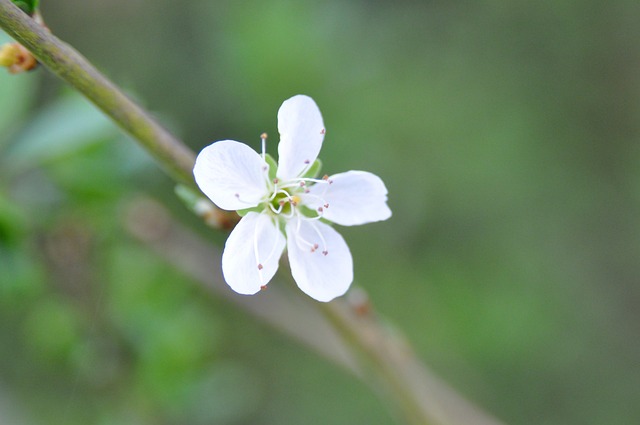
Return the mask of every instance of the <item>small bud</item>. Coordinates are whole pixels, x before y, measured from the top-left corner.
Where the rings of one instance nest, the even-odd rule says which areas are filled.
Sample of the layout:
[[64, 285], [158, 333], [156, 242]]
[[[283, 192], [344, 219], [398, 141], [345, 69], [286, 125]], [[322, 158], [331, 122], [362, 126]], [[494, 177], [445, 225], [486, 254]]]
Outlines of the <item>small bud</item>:
[[18, 43], [5, 43], [0, 49], [0, 66], [7, 67], [11, 74], [15, 74], [28, 71], [34, 69], [38, 63], [32, 54], [28, 50]]

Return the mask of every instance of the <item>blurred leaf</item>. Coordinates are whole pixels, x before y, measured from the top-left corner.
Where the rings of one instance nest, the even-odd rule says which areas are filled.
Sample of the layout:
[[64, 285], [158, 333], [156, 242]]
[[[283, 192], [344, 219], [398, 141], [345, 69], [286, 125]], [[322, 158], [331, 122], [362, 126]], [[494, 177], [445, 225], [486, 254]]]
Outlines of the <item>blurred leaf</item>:
[[6, 244], [14, 244], [18, 242], [19, 236], [23, 233], [25, 225], [24, 220], [24, 214], [21, 210], [18, 205], [6, 198], [2, 192], [0, 192], [0, 247]]
[[8, 154], [10, 161], [8, 165], [14, 171], [57, 160], [77, 152], [89, 146], [118, 134], [117, 130], [103, 114], [78, 95], [71, 94], [61, 98], [41, 111], [17, 138], [9, 149]]
[[17, 6], [26, 13], [30, 15], [33, 15], [37, 9], [38, 8], [39, 0], [12, 0], [15, 5]]
[[204, 370], [185, 394], [188, 415], [186, 419], [190, 423], [196, 425], [221, 424], [236, 423], [242, 420], [247, 420], [259, 408], [261, 400], [264, 396], [264, 389], [260, 384], [259, 377], [239, 362], [220, 362], [208, 370]]
[[25, 330], [28, 336], [28, 341], [33, 345], [33, 352], [38, 354], [43, 361], [47, 362], [52, 361], [65, 363], [69, 360], [74, 348], [80, 341], [80, 323], [79, 318], [72, 307], [56, 299], [45, 299], [32, 307], [30, 314], [25, 323]]
[[25, 307], [26, 303], [30, 302], [42, 292], [43, 286], [43, 274], [40, 266], [33, 257], [27, 250], [15, 249], [4, 247], [0, 245], [0, 310], [6, 311], [17, 310], [21, 310]]

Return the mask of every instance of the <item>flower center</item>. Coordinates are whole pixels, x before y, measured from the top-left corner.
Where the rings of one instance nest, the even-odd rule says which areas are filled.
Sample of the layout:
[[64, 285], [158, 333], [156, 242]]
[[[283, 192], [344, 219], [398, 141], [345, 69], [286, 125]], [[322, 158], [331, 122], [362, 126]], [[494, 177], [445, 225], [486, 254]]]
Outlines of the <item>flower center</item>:
[[[264, 173], [268, 192], [263, 201], [264, 211], [269, 212], [273, 215], [278, 225], [282, 220], [286, 221], [295, 217], [299, 220], [295, 236], [296, 242], [299, 247], [304, 247], [312, 253], [319, 252], [326, 256], [329, 252], [326, 242], [315, 221], [322, 217], [329, 204], [324, 198], [327, 188], [332, 182], [327, 175], [320, 179], [306, 176], [313, 165], [307, 160], [307, 167], [300, 173], [300, 177], [285, 181], [281, 181], [276, 175], [276, 163], [265, 151], [266, 145], [266, 136], [264, 132], [261, 136], [262, 144], [262, 156], [265, 161]], [[300, 226], [303, 221], [308, 223], [315, 234], [308, 240], [300, 234]], [[326, 185], [325, 190], [310, 190], [317, 185]], [[258, 268], [262, 271], [262, 264], [258, 264]]]

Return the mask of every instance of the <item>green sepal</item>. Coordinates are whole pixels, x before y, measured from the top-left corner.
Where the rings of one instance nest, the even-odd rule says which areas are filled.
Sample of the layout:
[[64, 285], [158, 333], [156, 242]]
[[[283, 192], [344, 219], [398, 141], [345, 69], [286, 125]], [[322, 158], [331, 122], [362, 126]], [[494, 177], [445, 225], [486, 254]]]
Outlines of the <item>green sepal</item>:
[[32, 16], [35, 12], [38, 6], [39, 2], [39, 0], [12, 0], [13, 3], [30, 16]]
[[243, 217], [250, 212], [261, 212], [263, 209], [263, 207], [259, 206], [255, 206], [257, 207], [245, 208], [247, 209], [237, 210], [236, 212], [239, 216]]
[[195, 207], [198, 202], [205, 199], [200, 193], [193, 189], [181, 184], [175, 186], [174, 192], [177, 196], [185, 205], [189, 210], [195, 211]]
[[318, 177], [319, 174], [322, 167], [322, 163], [320, 159], [316, 159], [309, 169], [307, 171], [303, 176], [303, 178], [314, 178]]
[[303, 216], [310, 218], [314, 218], [318, 217], [319, 213], [315, 210], [310, 208], [305, 205], [300, 205], [299, 204], [298, 209]]
[[273, 182], [276, 178], [277, 170], [277, 163], [274, 158], [270, 155], [269, 154], [265, 154], [265, 161], [267, 164], [269, 168], [268, 177], [269, 175], [269, 180]]

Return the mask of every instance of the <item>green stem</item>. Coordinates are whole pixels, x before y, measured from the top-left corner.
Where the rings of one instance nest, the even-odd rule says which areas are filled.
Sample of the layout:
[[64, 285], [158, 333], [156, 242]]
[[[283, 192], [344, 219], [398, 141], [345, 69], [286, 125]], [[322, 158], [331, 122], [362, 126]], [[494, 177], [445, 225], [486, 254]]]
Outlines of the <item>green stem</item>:
[[39, 24], [8, 0], [0, 0], [0, 27], [32, 53], [38, 61], [63, 80], [72, 86], [85, 96], [153, 155], [170, 175], [178, 181], [193, 186], [192, 172], [195, 156], [191, 150], [159, 124], [147, 113], [125, 95], [82, 56], [75, 50], [50, 33], [46, 28]]

